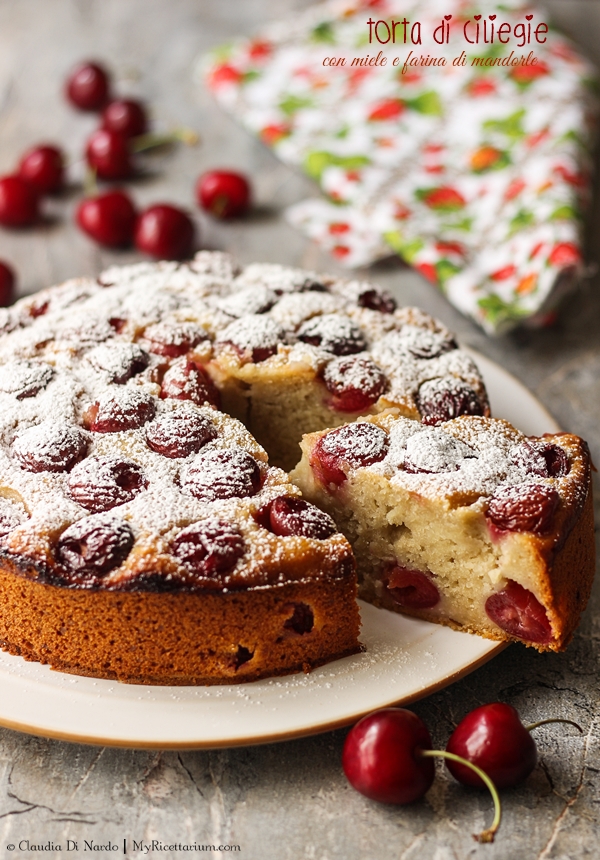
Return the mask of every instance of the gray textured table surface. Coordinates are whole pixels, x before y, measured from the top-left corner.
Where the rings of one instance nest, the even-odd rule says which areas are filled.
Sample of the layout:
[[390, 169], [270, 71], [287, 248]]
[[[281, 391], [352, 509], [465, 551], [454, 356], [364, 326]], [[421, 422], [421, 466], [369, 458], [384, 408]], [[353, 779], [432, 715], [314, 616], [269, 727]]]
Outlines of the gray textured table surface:
[[[454, 723], [476, 704], [499, 699], [513, 703], [529, 721], [555, 713], [581, 722], [585, 735], [546, 729], [539, 731], [540, 764], [524, 786], [504, 794], [505, 818], [501, 834], [494, 846], [477, 846], [469, 835], [491, 818], [488, 797], [465, 790], [441, 773], [425, 800], [407, 809], [373, 804], [348, 788], [339, 761], [345, 730], [271, 746], [208, 752], [154, 752], [95, 748], [36, 738], [0, 728], [0, 856], [66, 857], [67, 838], [79, 842], [70, 856], [116, 856], [107, 849], [84, 852], [84, 839], [97, 846], [129, 839], [130, 856], [143, 856], [132, 848], [131, 840], [239, 845], [242, 860], [314, 858], [434, 860], [465, 858], [562, 860], [600, 856], [599, 785], [600, 688], [598, 678], [600, 581], [573, 643], [563, 655], [542, 655], [515, 645], [463, 681], [413, 706], [431, 727], [436, 743], [444, 743]], [[224, 226], [201, 222], [204, 246], [232, 250], [241, 261], [262, 260], [335, 270], [335, 266], [283, 222], [282, 209], [312, 190], [311, 183], [284, 167], [215, 107], [209, 96], [192, 83], [193, 64], [202, 50], [307, 4], [293, 0], [0, 0], [0, 174], [10, 170], [22, 148], [41, 139], [62, 141], [75, 159], [95, 120], [71, 111], [60, 96], [61, 80], [74, 61], [90, 56], [102, 58], [114, 68], [125, 90], [147, 98], [164, 124], [184, 123], [202, 132], [203, 147], [180, 150], [159, 166], [156, 177], [134, 186], [139, 203], [165, 198], [191, 206], [193, 180], [203, 169], [220, 164], [238, 165], [253, 176], [261, 207], [248, 222]], [[570, 303], [556, 329], [490, 341], [417, 276], [395, 265], [381, 265], [367, 274], [392, 288], [405, 303], [416, 303], [443, 319], [463, 340], [509, 369], [533, 390], [564, 427], [589, 439], [596, 462], [600, 462], [600, 277], [593, 277]], [[29, 292], [73, 275], [94, 274], [107, 264], [135, 259], [134, 254], [101, 252], [71, 226], [75, 193], [53, 203], [52, 217], [40, 229], [19, 233], [0, 232], [0, 256], [12, 260], [21, 275], [21, 292]], [[600, 60], [600, 2], [596, 0], [548, 0], [546, 6], [592, 57]], [[598, 211], [589, 226], [589, 260], [597, 260]], [[6, 847], [23, 840], [37, 846], [61, 845], [63, 850], [11, 851]], [[183, 856], [172, 851], [153, 851], [149, 856]]]

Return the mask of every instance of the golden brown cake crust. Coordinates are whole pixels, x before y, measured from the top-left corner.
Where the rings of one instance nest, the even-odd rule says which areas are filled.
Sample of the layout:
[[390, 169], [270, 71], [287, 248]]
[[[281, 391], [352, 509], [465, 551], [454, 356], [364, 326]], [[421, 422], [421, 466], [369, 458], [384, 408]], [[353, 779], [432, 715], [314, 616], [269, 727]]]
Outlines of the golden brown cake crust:
[[[22, 570], [12, 559], [5, 558], [0, 561], [0, 646], [9, 652], [62, 671], [131, 683], [183, 685], [240, 683], [266, 677], [309, 670], [324, 663], [357, 652], [359, 624], [354, 568], [350, 563], [342, 573], [331, 570], [323, 578], [261, 589], [220, 593], [174, 593], [90, 591], [60, 587], [36, 582], [34, 570]], [[307, 606], [315, 619], [310, 631], [302, 632]], [[296, 624], [290, 622], [296, 612]]]

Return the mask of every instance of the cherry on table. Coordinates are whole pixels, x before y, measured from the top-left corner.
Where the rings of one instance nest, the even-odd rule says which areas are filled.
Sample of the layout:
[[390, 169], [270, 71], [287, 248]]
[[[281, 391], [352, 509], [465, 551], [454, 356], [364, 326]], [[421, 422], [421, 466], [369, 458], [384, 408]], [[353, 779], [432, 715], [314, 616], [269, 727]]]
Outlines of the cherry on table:
[[135, 229], [134, 238], [137, 249], [157, 259], [181, 259], [191, 256], [195, 239], [195, 229], [194, 224], [186, 212], [179, 208], [168, 204], [156, 204], [145, 210], [138, 218]]
[[103, 128], [116, 132], [128, 138], [144, 134], [148, 128], [148, 121], [146, 109], [141, 101], [130, 99], [117, 99], [108, 103], [102, 113], [101, 124]]
[[0, 307], [5, 307], [9, 305], [14, 301], [16, 277], [13, 268], [0, 259]]
[[215, 217], [225, 220], [241, 216], [249, 209], [251, 197], [251, 187], [249, 182], [243, 174], [234, 171], [218, 170], [212, 170], [203, 174], [198, 180], [196, 186], [196, 195], [199, 206], [205, 211]]
[[95, 131], [89, 138], [86, 145], [86, 159], [89, 165], [100, 179], [115, 180], [129, 178], [133, 172], [133, 165], [127, 138], [122, 134], [110, 129], [102, 128]]
[[68, 76], [66, 83], [66, 95], [69, 101], [80, 110], [89, 111], [98, 111], [104, 106], [108, 99], [110, 90], [110, 76], [106, 69], [98, 63], [86, 61], [77, 65]]
[[134, 204], [128, 194], [121, 190], [116, 189], [83, 200], [79, 205], [76, 212], [76, 220], [79, 227], [99, 244], [109, 247], [125, 247], [132, 244], [137, 215]]
[[[524, 781], [533, 770], [537, 761], [537, 749], [530, 732], [541, 725], [556, 722], [563, 722], [574, 726], [581, 732], [580, 726], [570, 720], [555, 718], [540, 721], [529, 726], [523, 724], [515, 708], [505, 703], [493, 702], [474, 709], [458, 724], [447, 744], [447, 751], [459, 756], [476, 765], [490, 777], [498, 788], [512, 787]], [[459, 762], [446, 759], [446, 767], [461, 784], [477, 787], [484, 787], [484, 783], [474, 771]]]
[[53, 145], [43, 144], [32, 148], [23, 155], [19, 163], [18, 172], [19, 177], [27, 181], [35, 189], [38, 194], [54, 194], [62, 189], [64, 181], [64, 156], [62, 150]]
[[39, 203], [38, 196], [33, 186], [24, 179], [16, 175], [8, 175], [0, 178], [0, 225], [8, 227], [24, 227], [29, 226], [37, 220], [39, 213]]
[[421, 751], [432, 749], [431, 737], [423, 721], [410, 710], [389, 708], [380, 710], [363, 718], [352, 728], [345, 741], [342, 759], [343, 769], [350, 783], [356, 790], [373, 800], [385, 803], [406, 804], [423, 797], [434, 781], [434, 763], [432, 759], [420, 756]]

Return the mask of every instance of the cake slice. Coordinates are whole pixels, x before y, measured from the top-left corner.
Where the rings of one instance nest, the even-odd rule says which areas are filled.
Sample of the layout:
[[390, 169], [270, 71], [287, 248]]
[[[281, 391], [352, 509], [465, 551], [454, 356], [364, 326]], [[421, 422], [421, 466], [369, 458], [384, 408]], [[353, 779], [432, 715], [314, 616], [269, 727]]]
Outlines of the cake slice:
[[519, 640], [540, 650], [561, 650], [569, 642], [590, 594], [595, 566], [590, 456], [585, 442], [569, 433], [528, 438], [504, 420], [464, 415], [434, 427], [413, 420], [383, 415], [303, 437], [303, 457], [291, 476], [307, 498], [332, 515], [354, 547], [359, 573], [359, 595], [373, 604], [498, 640]]

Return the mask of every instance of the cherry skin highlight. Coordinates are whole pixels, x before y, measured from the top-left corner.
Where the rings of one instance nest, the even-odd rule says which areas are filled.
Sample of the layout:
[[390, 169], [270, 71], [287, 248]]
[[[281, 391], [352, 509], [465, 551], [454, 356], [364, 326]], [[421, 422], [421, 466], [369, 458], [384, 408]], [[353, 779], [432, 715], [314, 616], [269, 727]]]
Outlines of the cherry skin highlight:
[[57, 147], [50, 145], [41, 145], [30, 149], [22, 157], [19, 163], [18, 172], [19, 177], [29, 183], [37, 193], [42, 195], [56, 193], [62, 189], [64, 182], [64, 157], [62, 151]]
[[359, 792], [373, 800], [385, 803], [406, 804], [423, 797], [432, 784], [434, 777], [434, 760], [418, 755], [421, 750], [432, 749], [431, 738], [425, 725], [417, 715], [407, 710], [389, 708], [380, 710], [361, 719], [349, 732], [343, 750], [342, 763], [345, 774], [352, 786]]
[[131, 99], [118, 99], [110, 102], [104, 109], [102, 115], [102, 128], [113, 131], [128, 138], [144, 134], [148, 128], [148, 121], [145, 106], [139, 101]]
[[193, 249], [195, 234], [194, 224], [185, 211], [167, 204], [157, 204], [146, 209], [138, 219], [135, 230], [135, 244], [138, 250], [158, 259], [182, 259], [190, 256]]
[[199, 179], [196, 186], [196, 196], [200, 207], [214, 217], [225, 220], [243, 215], [249, 209], [251, 194], [251, 188], [247, 178], [238, 172], [221, 170], [212, 170], [202, 175]]
[[39, 212], [38, 203], [38, 195], [31, 184], [19, 176], [9, 175], [0, 178], [0, 225], [7, 227], [18, 228], [30, 226], [37, 220]]
[[76, 220], [78, 225], [84, 232], [101, 245], [109, 247], [125, 247], [132, 244], [136, 219], [136, 210], [131, 199], [125, 192], [118, 190], [113, 190], [93, 197], [85, 199], [79, 204], [76, 214]]
[[117, 180], [129, 178], [134, 171], [127, 139], [124, 135], [109, 129], [102, 128], [95, 131], [87, 141], [86, 150], [86, 158], [89, 166], [95, 171], [98, 178], [108, 180]]
[[76, 66], [70, 74], [66, 83], [66, 96], [73, 106], [83, 111], [96, 111], [101, 109], [109, 98], [110, 80], [108, 72], [100, 64], [91, 62], [83, 62]]
[[7, 263], [0, 261], [0, 307], [5, 307], [9, 305], [14, 301], [15, 293], [15, 285], [16, 279], [14, 271]]
[[[498, 788], [511, 787], [523, 782], [533, 770], [537, 761], [536, 745], [530, 733], [522, 723], [516, 710], [510, 705], [497, 702], [484, 705], [470, 712], [458, 725], [448, 741], [447, 750], [468, 760], [486, 772]], [[446, 767], [458, 781], [466, 785], [483, 788], [484, 784], [478, 775], [465, 766], [450, 760], [446, 760]]]

